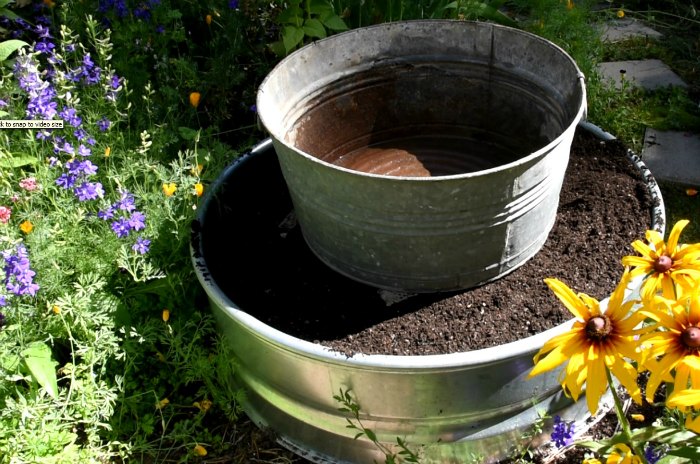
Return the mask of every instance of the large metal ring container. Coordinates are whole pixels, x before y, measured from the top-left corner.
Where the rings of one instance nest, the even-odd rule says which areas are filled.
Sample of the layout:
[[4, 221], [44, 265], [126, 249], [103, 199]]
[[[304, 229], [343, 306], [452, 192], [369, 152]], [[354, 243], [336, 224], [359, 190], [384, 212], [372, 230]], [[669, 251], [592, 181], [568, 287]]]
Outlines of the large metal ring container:
[[[265, 240], [260, 238], [262, 229], [277, 234], [292, 205], [269, 139], [226, 169], [207, 192], [199, 209], [192, 238], [192, 259], [199, 281], [205, 290], [222, 331], [232, 348], [236, 364], [234, 383], [246, 390], [244, 408], [249, 417], [261, 427], [269, 427], [282, 444], [314, 462], [353, 463], [384, 462], [384, 455], [367, 439], [354, 439], [355, 431], [347, 428], [346, 414], [337, 410], [341, 405], [332, 398], [342, 389], [349, 390], [360, 406], [363, 424], [374, 431], [382, 445], [392, 448], [398, 438], [405, 439], [413, 450], [422, 449], [422, 463], [496, 462], [510, 454], [542, 412], [581, 422], [588, 415], [584, 399], [575, 404], [562, 397], [557, 371], [526, 379], [533, 365], [532, 357], [551, 337], [570, 328], [572, 321], [531, 337], [492, 348], [442, 355], [420, 356], [357, 355], [350, 357], [284, 333], [262, 322], [254, 316], [261, 302], [253, 299], [246, 301], [225, 285], [233, 273], [245, 285], [245, 279], [262, 278], [283, 264], [270, 260], [260, 261]], [[653, 227], [663, 233], [665, 218], [661, 194], [648, 170], [635, 158], [658, 205], [653, 214]], [[273, 212], [274, 219], [261, 221], [259, 211]], [[279, 307], [275, 311], [295, 311], [294, 307]]]
[[[433, 292], [468, 288], [505, 275], [539, 251], [554, 223], [560, 190], [576, 125], [582, 119], [586, 105], [584, 78], [573, 60], [553, 43], [523, 31], [492, 24], [466, 21], [421, 20], [383, 24], [346, 32], [313, 43], [295, 52], [275, 66], [258, 90], [257, 108], [261, 122], [271, 134], [304, 236], [311, 249], [331, 268], [354, 279], [378, 287], [416, 292]], [[403, 160], [389, 154], [399, 153], [419, 168], [399, 174]]]

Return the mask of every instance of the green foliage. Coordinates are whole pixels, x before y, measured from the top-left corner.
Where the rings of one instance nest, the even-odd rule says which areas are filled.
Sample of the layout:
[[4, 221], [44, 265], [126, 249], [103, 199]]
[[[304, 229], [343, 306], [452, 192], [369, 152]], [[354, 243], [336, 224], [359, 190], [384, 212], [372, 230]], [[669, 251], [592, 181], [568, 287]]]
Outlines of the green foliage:
[[396, 443], [395, 447], [396, 451], [388, 446], [381, 443], [375, 432], [363, 425], [360, 416], [361, 409], [359, 405], [352, 396], [349, 389], [344, 391], [341, 387], [338, 395], [334, 395], [334, 399], [343, 406], [338, 410], [344, 412], [351, 414], [352, 418], [346, 418], [348, 424], [347, 428], [357, 431], [354, 437], [356, 440], [362, 437], [368, 438], [385, 456], [385, 464], [414, 463], [420, 462], [418, 454], [410, 449], [408, 444], [401, 437], [396, 437]]
[[287, 3], [285, 8], [280, 11], [275, 20], [281, 30], [281, 40], [270, 44], [271, 49], [277, 56], [284, 56], [311, 40], [325, 38], [331, 33], [347, 30], [348, 28], [344, 21], [336, 12], [330, 0], [298, 0]]

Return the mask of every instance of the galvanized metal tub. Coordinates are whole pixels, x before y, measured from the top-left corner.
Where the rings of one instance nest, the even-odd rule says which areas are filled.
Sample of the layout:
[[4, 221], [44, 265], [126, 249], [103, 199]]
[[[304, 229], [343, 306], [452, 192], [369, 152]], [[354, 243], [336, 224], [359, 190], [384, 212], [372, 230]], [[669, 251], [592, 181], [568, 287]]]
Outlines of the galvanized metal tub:
[[584, 78], [573, 60], [556, 45], [529, 33], [493, 24], [459, 21], [423, 20], [383, 24], [347, 32], [311, 44], [285, 58], [271, 71], [258, 90], [257, 105], [260, 120], [271, 135], [307, 244], [329, 267], [356, 280], [382, 288], [420, 292], [445, 291], [468, 288], [505, 275], [539, 251], [553, 225], [574, 131], [586, 108]]
[[[276, 233], [292, 206], [269, 139], [225, 170], [207, 192], [199, 210], [192, 239], [192, 259], [199, 281], [205, 290], [221, 328], [234, 353], [236, 365], [234, 382], [246, 391], [244, 410], [259, 427], [269, 427], [281, 444], [316, 463], [367, 463], [385, 461], [382, 452], [366, 439], [354, 439], [355, 431], [347, 428], [346, 415], [338, 410], [340, 406], [332, 396], [349, 389], [360, 406], [363, 424], [374, 431], [382, 444], [391, 448], [399, 437], [406, 440], [414, 450], [422, 450], [422, 464], [478, 462], [496, 462], [510, 453], [542, 412], [578, 422], [580, 431], [588, 414], [584, 400], [575, 405], [561, 395], [557, 371], [526, 380], [532, 365], [532, 358], [547, 339], [570, 328], [571, 321], [543, 333], [501, 346], [468, 352], [429, 356], [344, 355], [284, 333], [262, 322], [253, 315], [262, 303], [256, 300], [230, 299], [221, 279], [243, 265], [238, 274], [247, 278], [275, 271], [275, 262], [262, 262], [259, 270], [249, 269], [255, 264], [235, 258], [237, 254], [224, 251], [218, 245], [225, 242], [240, 255], [253, 246], [247, 238], [260, 239], [256, 231], [244, 232], [259, 220], [258, 208], [273, 212], [276, 219], [259, 225]], [[665, 220], [662, 197], [651, 175], [637, 157], [630, 155], [641, 170], [658, 205], [652, 213], [654, 227], [663, 234]], [[270, 198], [256, 209], [249, 206], [254, 199]], [[281, 312], [296, 310], [290, 306], [272, 309]]]

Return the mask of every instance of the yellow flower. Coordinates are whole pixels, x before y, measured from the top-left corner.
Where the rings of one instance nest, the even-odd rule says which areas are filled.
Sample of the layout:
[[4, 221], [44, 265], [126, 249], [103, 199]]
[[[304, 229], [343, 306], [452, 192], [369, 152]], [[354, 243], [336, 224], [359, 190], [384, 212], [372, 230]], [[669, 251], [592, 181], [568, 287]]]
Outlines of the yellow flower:
[[52, 308], [53, 313], [56, 314], [60, 314], [61, 312], [61, 310], [59, 306], [55, 305], [53, 305]]
[[204, 189], [204, 186], [200, 183], [196, 183], [194, 186], [196, 196], [200, 198], [203, 193]]
[[575, 6], [574, 2], [571, 0], [567, 0], [567, 8], [568, 10], [572, 10]]
[[[667, 298], [657, 297], [654, 304], [647, 304], [639, 313], [658, 322], [658, 327], [662, 329], [645, 335], [640, 339], [643, 354], [642, 365], [651, 372], [647, 385], [647, 398], [651, 403], [655, 392], [662, 382], [674, 381], [674, 390], [678, 391], [687, 389], [690, 381], [690, 387], [696, 389], [700, 387], [700, 287], [696, 287], [693, 292], [687, 293], [677, 300], [672, 300]], [[675, 376], [670, 375], [675, 369]]]
[[157, 403], [156, 406], [157, 409], [162, 409], [167, 406], [170, 402], [168, 398], [164, 398]]
[[203, 169], [203, 164], [199, 163], [189, 171], [193, 174], [193, 175], [198, 176], [202, 173]]
[[633, 454], [631, 450], [627, 445], [623, 444], [616, 444], [613, 448], [613, 452], [609, 455], [606, 461], [606, 464], [641, 464], [641, 459], [637, 456]]
[[105, 157], [109, 157], [111, 153], [111, 149], [110, 147], [106, 147], [104, 155]]
[[207, 14], [205, 18], [205, 20], [207, 25], [211, 25], [212, 20], [212, 16], [211, 14]]
[[163, 193], [168, 197], [172, 196], [176, 190], [177, 188], [176, 184], [171, 182], [172, 183], [164, 183], [162, 187]]
[[563, 283], [556, 279], [545, 279], [545, 282], [566, 307], [577, 318], [571, 330], [547, 341], [534, 358], [535, 365], [529, 377], [551, 370], [567, 361], [566, 370], [562, 372], [560, 380], [565, 391], [577, 400], [581, 393], [584, 382], [586, 383], [586, 397], [589, 410], [592, 414], [597, 411], [600, 398], [608, 386], [606, 369], [612, 372], [635, 400], [641, 403], [641, 393], [637, 384], [637, 371], [624, 358], [636, 360], [639, 356], [636, 350], [635, 328], [642, 319], [636, 312], [627, 317], [636, 301], [624, 301], [625, 291], [631, 279], [630, 272], [625, 272], [610, 298], [605, 313], [601, 310], [599, 301], [585, 294], [577, 295]]
[[32, 231], [34, 227], [32, 223], [28, 220], [26, 220], [20, 224], [19, 227], [22, 232], [26, 234], [28, 234]]
[[624, 18], [625, 14], [623, 10], [618, 10], [617, 13], [617, 17], [621, 19]]
[[595, 458], [588, 458], [583, 461], [582, 460], [582, 464], [602, 464], [601, 461]]
[[694, 279], [700, 279], [700, 248], [696, 245], [679, 245], [678, 241], [683, 228], [690, 222], [686, 220], [679, 220], [674, 226], [665, 244], [659, 231], [648, 230], [645, 235], [649, 245], [638, 239], [630, 245], [643, 256], [626, 256], [622, 258], [622, 265], [633, 267], [632, 278], [642, 274], [647, 276], [641, 291], [642, 299], [646, 301], [654, 295], [659, 288], [666, 295], [674, 295], [673, 282], [689, 287]]
[[189, 101], [191, 105], [195, 108], [199, 106], [201, 95], [199, 92], [191, 92], [189, 96]]
[[207, 399], [205, 399], [200, 402], [195, 402], [194, 401], [193, 406], [198, 408], [200, 411], [204, 412], [208, 411], [211, 407], [213, 402]]
[[207, 455], [207, 451], [206, 448], [199, 444], [195, 446], [193, 450], [195, 454], [196, 454], [199, 456], [205, 456]]
[[687, 188], [685, 191], [686, 195], [689, 196], [694, 196], [698, 195], [698, 190], [694, 188]]
[[631, 414], [630, 417], [635, 421], [642, 422], [645, 420], [645, 416], [642, 414]]
[[163, 309], [162, 313], [162, 317], [163, 321], [167, 322], [169, 320], [170, 316], [170, 311], [167, 309]]

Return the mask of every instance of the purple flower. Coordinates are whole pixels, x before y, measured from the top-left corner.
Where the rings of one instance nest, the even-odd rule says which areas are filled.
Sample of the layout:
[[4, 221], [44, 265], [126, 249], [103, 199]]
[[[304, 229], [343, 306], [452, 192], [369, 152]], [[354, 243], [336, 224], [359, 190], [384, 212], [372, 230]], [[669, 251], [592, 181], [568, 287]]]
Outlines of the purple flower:
[[78, 116], [76, 110], [73, 108], [65, 107], [59, 114], [62, 118], [68, 122], [71, 126], [76, 127], [80, 127], [82, 123], [82, 119]]
[[115, 210], [113, 206], [110, 206], [106, 209], [98, 212], [97, 214], [98, 218], [105, 220], [111, 219], [114, 218]]
[[48, 54], [52, 52], [56, 45], [49, 41], [42, 41], [37, 43], [34, 46], [35, 51]]
[[239, 1], [237, 0], [229, 0], [228, 5], [229, 8], [232, 9], [238, 9], [239, 3]]
[[132, 246], [132, 250], [133, 250], [140, 254], [146, 254], [149, 250], [151, 241], [142, 237], [138, 237], [135, 244]]
[[78, 153], [80, 156], [87, 157], [91, 156], [91, 149], [82, 144], [81, 143], [78, 149]]
[[35, 296], [40, 287], [32, 281], [36, 273], [31, 269], [26, 248], [23, 244], [18, 244], [14, 253], [8, 250], [2, 252], [2, 256], [5, 262], [4, 271], [5, 275], [4, 282], [7, 291], [19, 296], [24, 295]]
[[89, 137], [87, 133], [84, 129], [80, 128], [79, 128], [74, 131], [74, 135], [78, 140], [82, 141]]
[[129, 218], [128, 223], [132, 230], [141, 230], [145, 228], [145, 220], [146, 218], [144, 214], [138, 211], [134, 211]]
[[163, 34], [165, 32], [165, 28], [164, 25], [160, 24], [155, 28], [156, 33], [161, 34]]
[[102, 117], [97, 123], [98, 129], [103, 132], [107, 131], [110, 127], [111, 123], [106, 117]]
[[70, 189], [76, 184], [77, 176], [70, 174], [66, 174], [64, 173], [54, 182], [59, 186], [65, 189]]
[[116, 75], [112, 75], [110, 79], [110, 85], [113, 90], [117, 90], [121, 84], [121, 79]]
[[573, 422], [568, 422], [562, 421], [561, 417], [555, 414], [554, 419], [553, 430], [550, 437], [559, 448], [573, 444], [573, 437], [575, 426]]
[[38, 37], [43, 38], [50, 39], [53, 37], [52, 36], [48, 27], [43, 25], [39, 24], [34, 29], [38, 36]]
[[128, 221], [122, 217], [112, 222], [111, 227], [113, 231], [114, 231], [118, 238], [123, 238], [128, 236], [130, 231], [130, 227]]
[[104, 196], [104, 191], [101, 183], [97, 182], [89, 182], [85, 181], [79, 186], [75, 188], [75, 194], [81, 202], [90, 200], [94, 200]]
[[124, 189], [123, 191], [120, 191], [120, 199], [114, 206], [119, 209], [125, 211], [129, 212], [134, 211], [136, 207], [133, 195]]
[[666, 456], [667, 449], [663, 446], [659, 446], [655, 447], [651, 444], [647, 444], [644, 450], [644, 455], [648, 464], [655, 464], [662, 458]]

